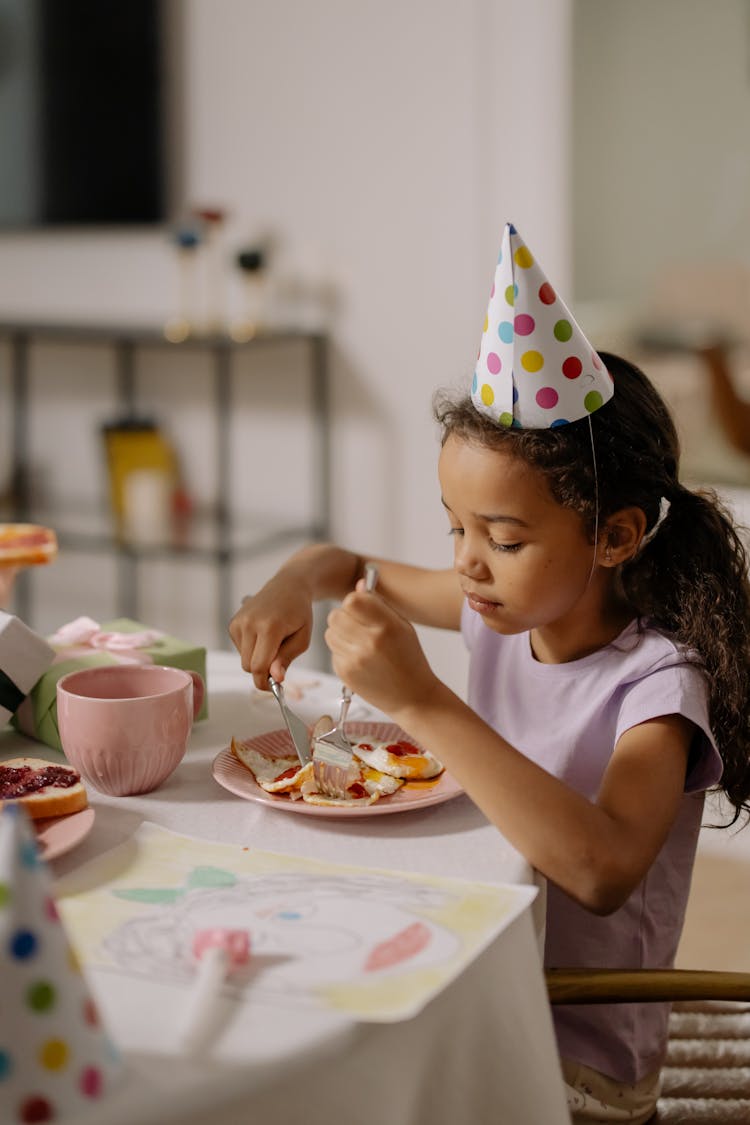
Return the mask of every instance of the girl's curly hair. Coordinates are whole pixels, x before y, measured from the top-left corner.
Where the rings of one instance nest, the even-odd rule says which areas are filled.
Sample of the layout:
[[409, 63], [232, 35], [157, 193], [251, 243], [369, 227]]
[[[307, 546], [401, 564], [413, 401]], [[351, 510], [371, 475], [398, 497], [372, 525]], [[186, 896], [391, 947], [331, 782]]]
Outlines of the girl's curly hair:
[[[476, 410], [469, 395], [457, 400], [438, 395], [434, 409], [444, 441], [451, 435], [507, 452], [542, 471], [554, 500], [578, 513], [593, 544], [596, 527], [622, 507], [640, 506], [651, 529], [657, 520], [662, 496], [670, 501], [669, 515], [651, 542], [621, 569], [622, 589], [636, 616], [670, 635], [687, 650], [690, 659], [702, 669], [707, 682], [711, 726], [724, 763], [720, 785], [734, 808], [733, 824], [743, 812], [750, 816], [750, 589], [746, 551], [730, 516], [711, 490], [690, 490], [679, 482], [679, 440], [669, 410], [649, 380], [637, 367], [616, 355], [599, 352], [617, 387], [613, 398], [587, 419], [551, 429], [525, 429], [502, 427]], [[592, 456], [592, 432], [597, 468]]]

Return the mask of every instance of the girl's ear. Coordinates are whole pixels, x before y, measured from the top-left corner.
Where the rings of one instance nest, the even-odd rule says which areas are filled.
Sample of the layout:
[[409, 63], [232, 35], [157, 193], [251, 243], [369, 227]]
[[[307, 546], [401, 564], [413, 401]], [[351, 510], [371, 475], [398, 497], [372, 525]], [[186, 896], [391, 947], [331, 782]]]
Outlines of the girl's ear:
[[606, 567], [615, 567], [628, 561], [636, 555], [647, 527], [647, 519], [642, 509], [634, 506], [622, 509], [612, 514], [607, 520], [600, 537], [599, 550], [599, 563]]

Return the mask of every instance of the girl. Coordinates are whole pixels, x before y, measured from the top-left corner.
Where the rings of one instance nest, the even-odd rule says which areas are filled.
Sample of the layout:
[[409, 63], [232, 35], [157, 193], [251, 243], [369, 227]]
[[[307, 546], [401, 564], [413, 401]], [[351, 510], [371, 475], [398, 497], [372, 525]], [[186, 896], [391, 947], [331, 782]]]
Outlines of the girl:
[[[230, 633], [258, 687], [266, 689], [268, 673], [281, 680], [288, 665], [309, 643], [314, 599], [344, 599], [329, 615], [326, 635], [337, 676], [432, 751], [503, 834], [549, 880], [545, 959], [548, 966], [671, 967], [684, 914], [706, 789], [720, 782], [736, 817], [747, 811], [750, 788], [750, 608], [745, 553], [732, 524], [712, 497], [687, 490], [678, 481], [678, 439], [668, 411], [645, 375], [617, 356], [599, 353], [614, 381], [615, 395], [587, 418], [543, 430], [500, 425], [478, 410], [471, 398], [438, 401], [437, 416], [443, 431], [438, 475], [455, 550], [453, 570], [429, 570], [380, 560], [377, 592], [363, 591], [363, 557], [334, 546], [318, 544], [296, 553], [256, 596], [247, 599], [230, 624]], [[667, 1037], [668, 1004], [554, 1007], [554, 1018], [574, 1121], [645, 1121], [654, 1113]], [[467, 703], [458, 698], [431, 671], [411, 623], [462, 630], [471, 654]]]

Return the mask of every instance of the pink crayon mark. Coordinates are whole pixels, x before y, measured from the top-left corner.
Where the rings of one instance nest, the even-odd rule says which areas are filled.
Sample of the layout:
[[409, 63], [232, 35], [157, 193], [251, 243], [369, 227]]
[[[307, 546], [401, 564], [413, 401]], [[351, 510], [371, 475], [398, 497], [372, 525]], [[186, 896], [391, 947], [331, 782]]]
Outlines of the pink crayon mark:
[[377, 944], [371, 951], [364, 966], [366, 972], [392, 967], [416, 955], [424, 949], [430, 942], [431, 934], [428, 926], [421, 922], [415, 922], [386, 940]]

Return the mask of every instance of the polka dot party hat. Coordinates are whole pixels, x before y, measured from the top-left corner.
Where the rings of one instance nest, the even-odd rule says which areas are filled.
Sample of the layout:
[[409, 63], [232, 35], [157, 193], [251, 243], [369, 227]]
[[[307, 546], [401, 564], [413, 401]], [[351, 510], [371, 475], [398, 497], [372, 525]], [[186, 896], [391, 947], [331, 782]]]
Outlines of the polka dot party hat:
[[591, 414], [612, 397], [614, 387], [605, 366], [552, 286], [514, 226], [506, 223], [472, 386], [472, 400], [478, 410], [502, 425], [526, 428], [549, 428], [570, 423]]
[[27, 1125], [44, 1122], [75, 1123], [105, 1120], [104, 1098], [121, 1070], [120, 1060], [104, 1029], [61, 922], [51, 890], [51, 875], [38, 854], [35, 835], [27, 814], [19, 806], [7, 804], [0, 813], [0, 1121], [5, 1125]]

